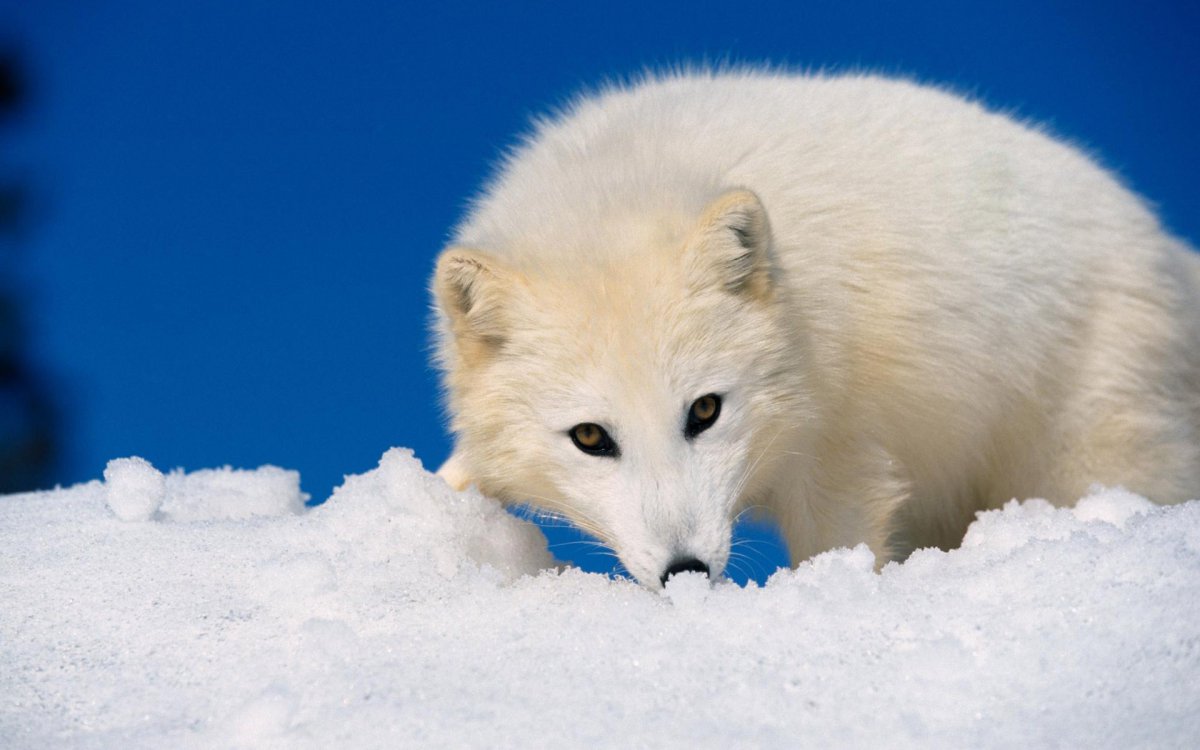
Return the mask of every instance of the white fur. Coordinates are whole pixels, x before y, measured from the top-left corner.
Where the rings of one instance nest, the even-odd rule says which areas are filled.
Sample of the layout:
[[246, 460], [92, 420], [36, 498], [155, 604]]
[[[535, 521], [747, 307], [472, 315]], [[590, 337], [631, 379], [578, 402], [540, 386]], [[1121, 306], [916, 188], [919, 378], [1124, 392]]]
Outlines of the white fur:
[[[581, 99], [560, 116], [544, 121], [508, 159], [457, 231], [435, 274], [440, 357], [457, 444], [443, 474], [456, 487], [474, 483], [493, 496], [561, 512], [611, 545], [632, 575], [653, 588], [673, 557], [694, 556], [718, 573], [729, 559], [731, 522], [742, 507], [765, 507], [779, 519], [795, 562], [834, 546], [868, 543], [882, 564], [922, 545], [956, 546], [975, 511], [1027, 496], [1072, 503], [1095, 482], [1122, 486], [1167, 504], [1200, 495], [1200, 263], [1191, 250], [1165, 233], [1142, 202], [1081, 152], [1026, 125], [937, 89], [871, 76], [815, 77], [742, 72], [676, 74]], [[603, 425], [620, 446], [620, 458], [586, 456], [568, 438], [569, 428], [584, 421]], [[723, 413], [711, 429], [688, 441], [681, 430], [688, 405], [708, 392], [724, 395]]]

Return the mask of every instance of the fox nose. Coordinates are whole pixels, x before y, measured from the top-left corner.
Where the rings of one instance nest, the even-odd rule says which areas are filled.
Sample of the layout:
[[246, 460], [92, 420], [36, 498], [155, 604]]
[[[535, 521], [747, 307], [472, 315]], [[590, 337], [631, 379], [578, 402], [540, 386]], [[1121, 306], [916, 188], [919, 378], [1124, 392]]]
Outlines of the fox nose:
[[690, 558], [678, 558], [672, 561], [663, 574], [660, 579], [661, 583], [665, 586], [669, 578], [677, 573], [686, 572], [699, 572], [707, 576], [709, 575], [709, 567], [698, 559], [689, 557]]

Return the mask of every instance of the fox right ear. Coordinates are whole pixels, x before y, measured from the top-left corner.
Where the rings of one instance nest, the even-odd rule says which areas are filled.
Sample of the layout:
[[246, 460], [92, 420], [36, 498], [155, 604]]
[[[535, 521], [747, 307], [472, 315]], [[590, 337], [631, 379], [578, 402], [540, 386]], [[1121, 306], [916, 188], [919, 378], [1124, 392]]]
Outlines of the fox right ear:
[[772, 236], [766, 210], [756, 194], [746, 189], [734, 189], [718, 197], [706, 208], [689, 243], [689, 263], [695, 282], [701, 286], [722, 288], [728, 292], [755, 298], [767, 298], [774, 287], [774, 262], [772, 256]]
[[484, 253], [474, 250], [452, 247], [443, 252], [438, 260], [434, 277], [433, 288], [436, 303], [448, 321], [450, 331], [462, 349], [494, 350], [503, 344], [508, 332], [503, 301], [511, 280], [511, 274], [499, 261]]

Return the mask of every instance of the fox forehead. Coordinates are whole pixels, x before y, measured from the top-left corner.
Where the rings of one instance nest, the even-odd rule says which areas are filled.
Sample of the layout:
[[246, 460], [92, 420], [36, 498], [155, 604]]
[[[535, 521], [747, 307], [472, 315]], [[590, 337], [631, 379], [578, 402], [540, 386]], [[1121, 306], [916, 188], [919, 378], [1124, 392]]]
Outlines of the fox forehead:
[[529, 368], [512, 374], [527, 381], [532, 377], [546, 386], [541, 391], [560, 421], [597, 421], [628, 413], [653, 414], [664, 408], [677, 411], [677, 403], [708, 378], [703, 345], [710, 338], [703, 335], [702, 311], [684, 311], [681, 325], [679, 316], [689, 303], [675, 278], [648, 269], [643, 275], [606, 269], [588, 269], [570, 278], [530, 278], [529, 306], [514, 329], [507, 358], [514, 368]]
[[526, 274], [527, 302], [513, 331], [512, 350], [521, 359], [535, 358], [564, 373], [611, 382], [636, 382], [643, 388], [660, 379], [667, 388], [686, 390], [705, 378], [700, 371], [717, 367], [736, 339], [748, 312], [734, 300], [721, 295], [706, 297], [690, 291], [678, 268], [643, 258], [637, 262], [577, 268], [569, 274]]

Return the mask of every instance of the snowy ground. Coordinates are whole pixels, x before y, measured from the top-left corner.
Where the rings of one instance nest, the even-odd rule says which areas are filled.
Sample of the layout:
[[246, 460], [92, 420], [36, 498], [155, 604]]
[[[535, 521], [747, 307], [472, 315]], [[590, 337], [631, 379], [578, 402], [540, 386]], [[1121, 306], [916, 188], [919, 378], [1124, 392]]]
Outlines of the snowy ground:
[[579, 570], [554, 571], [540, 531], [475, 494], [454, 494], [403, 450], [393, 450], [368, 474], [350, 478], [325, 505], [305, 511], [297, 474], [276, 469], [162, 474], [136, 459], [112, 462], [101, 481], [63, 490], [0, 498], [0, 747], [393, 747], [422, 745], [500, 747], [1196, 747], [1200, 732], [1200, 502], [1162, 509], [1121, 491], [1098, 492], [1067, 511], [1033, 501], [981, 516], [955, 552], [922, 551], [876, 575], [866, 548], [829, 552], [794, 571], [779, 572], [762, 588], [708, 583], [692, 573], [673, 579], [664, 595]]

